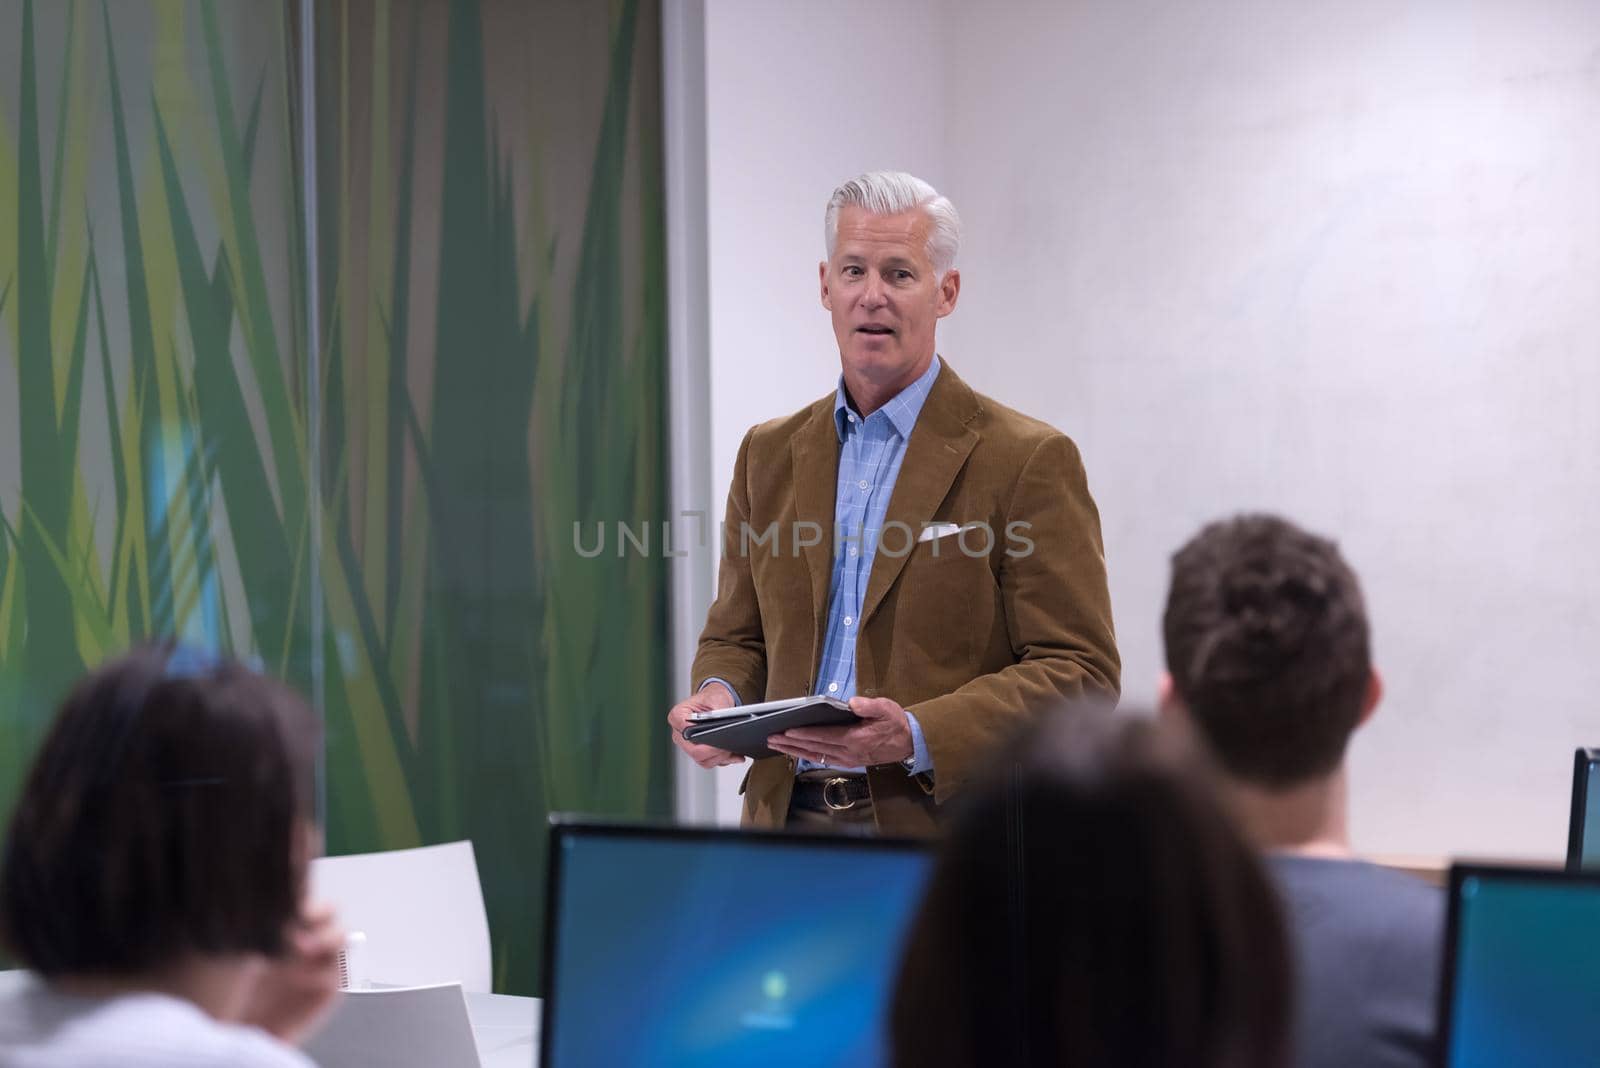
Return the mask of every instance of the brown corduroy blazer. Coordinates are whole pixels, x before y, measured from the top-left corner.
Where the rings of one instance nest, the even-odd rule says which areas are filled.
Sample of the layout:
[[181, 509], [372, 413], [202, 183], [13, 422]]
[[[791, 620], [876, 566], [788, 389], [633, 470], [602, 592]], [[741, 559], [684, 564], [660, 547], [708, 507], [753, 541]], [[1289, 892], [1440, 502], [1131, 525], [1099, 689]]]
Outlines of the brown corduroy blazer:
[[[898, 834], [930, 833], [936, 828], [938, 809], [978, 772], [997, 745], [1031, 717], [1059, 710], [1068, 699], [1118, 693], [1120, 664], [1115, 644], [1099, 520], [1077, 448], [1065, 434], [972, 391], [945, 362], [920, 413], [892, 493], [862, 607], [856, 650], [858, 694], [891, 698], [916, 714], [935, 767], [931, 777], [912, 777], [897, 763], [867, 769], [879, 830]], [[839, 444], [832, 393], [797, 413], [753, 427], [740, 445], [728, 498], [717, 596], [708, 613], [691, 674], [696, 689], [711, 677], [728, 681], [745, 703], [814, 693], [829, 607]], [[794, 761], [782, 757], [756, 760], [744, 781], [744, 823], [771, 828], [785, 824], [795, 772]], [[930, 524], [988, 525], [926, 541], [914, 540]]]

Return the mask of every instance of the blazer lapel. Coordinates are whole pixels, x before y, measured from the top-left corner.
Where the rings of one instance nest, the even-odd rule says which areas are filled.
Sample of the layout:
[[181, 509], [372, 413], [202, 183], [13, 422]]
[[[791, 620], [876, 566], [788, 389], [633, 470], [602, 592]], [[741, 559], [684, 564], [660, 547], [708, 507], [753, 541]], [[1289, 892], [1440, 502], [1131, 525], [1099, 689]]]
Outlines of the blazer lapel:
[[833, 399], [830, 395], [791, 443], [796, 510], [796, 529], [779, 536], [780, 545], [798, 542], [799, 524], [812, 523], [821, 532], [818, 544], [806, 546], [803, 551], [810, 572], [815, 641], [819, 643], [825, 625], [831, 581], [835, 509], [840, 446], [832, 412]]
[[[946, 362], [939, 373], [914, 427], [885, 516], [862, 607], [861, 624], [866, 625], [903, 568], [925, 523], [931, 519], [980, 437], [969, 425], [979, 411], [977, 397]], [[893, 555], [882, 550], [885, 543], [897, 550]], [[909, 539], [904, 552], [899, 551], [902, 542]]]

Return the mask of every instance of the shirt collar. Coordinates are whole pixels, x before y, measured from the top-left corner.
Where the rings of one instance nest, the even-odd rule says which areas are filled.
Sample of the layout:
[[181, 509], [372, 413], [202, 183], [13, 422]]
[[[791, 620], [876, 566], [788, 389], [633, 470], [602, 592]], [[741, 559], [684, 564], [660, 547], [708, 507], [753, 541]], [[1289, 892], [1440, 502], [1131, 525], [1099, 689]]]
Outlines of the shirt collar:
[[[891, 399], [880, 409], [903, 440], [908, 440], [941, 368], [941, 359], [935, 354], [928, 369], [916, 380]], [[837, 432], [841, 443], [846, 437], [848, 416], [853, 410], [850, 406], [841, 373], [836, 390], [834, 416]]]

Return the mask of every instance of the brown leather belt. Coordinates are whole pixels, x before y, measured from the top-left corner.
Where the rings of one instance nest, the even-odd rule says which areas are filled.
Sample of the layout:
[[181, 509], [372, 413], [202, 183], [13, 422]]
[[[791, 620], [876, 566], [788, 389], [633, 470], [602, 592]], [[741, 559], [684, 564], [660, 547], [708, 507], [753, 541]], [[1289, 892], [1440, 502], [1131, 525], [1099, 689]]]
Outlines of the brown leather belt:
[[791, 803], [801, 807], [815, 810], [846, 811], [870, 801], [870, 792], [866, 775], [834, 775], [823, 778], [802, 777], [796, 779]]

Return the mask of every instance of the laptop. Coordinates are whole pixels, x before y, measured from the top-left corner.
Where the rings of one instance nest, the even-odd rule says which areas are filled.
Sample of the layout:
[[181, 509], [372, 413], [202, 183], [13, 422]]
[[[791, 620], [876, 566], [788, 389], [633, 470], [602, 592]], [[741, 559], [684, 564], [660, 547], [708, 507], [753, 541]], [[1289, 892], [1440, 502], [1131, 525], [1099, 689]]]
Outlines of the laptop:
[[547, 1068], [619, 1066], [879, 1065], [887, 1061], [885, 1017], [904, 934], [919, 903], [932, 858], [926, 844], [882, 839], [697, 828], [649, 827], [558, 821], [551, 831], [540, 1063]]
[[1600, 748], [1580, 748], [1575, 752], [1568, 851], [1568, 869], [1573, 870], [1600, 870]]
[[1600, 1035], [1596, 1029], [1600, 1003], [1600, 874], [1529, 868], [1457, 865], [1451, 871], [1447, 948], [1440, 1000], [1439, 1063], [1443, 1068], [1566, 1068], [1600, 1062]]

